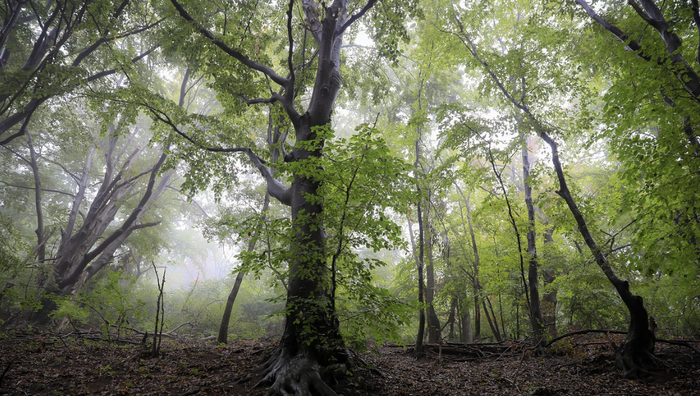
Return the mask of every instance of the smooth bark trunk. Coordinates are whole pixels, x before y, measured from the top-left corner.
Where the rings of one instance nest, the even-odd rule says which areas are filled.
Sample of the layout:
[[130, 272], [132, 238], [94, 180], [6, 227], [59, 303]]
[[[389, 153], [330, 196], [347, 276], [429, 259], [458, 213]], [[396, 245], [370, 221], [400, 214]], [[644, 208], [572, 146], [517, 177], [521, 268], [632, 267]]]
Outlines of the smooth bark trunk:
[[428, 341], [431, 343], [436, 343], [440, 342], [441, 336], [441, 326], [433, 304], [435, 291], [435, 282], [433, 256], [433, 231], [429, 224], [426, 224], [426, 228], [428, 232], [426, 240], [426, 247], [428, 259], [428, 263], [426, 267], [426, 281], [427, 279], [426, 292], [427, 317], [428, 333]]
[[465, 202], [465, 206], [467, 211], [467, 220], [471, 243], [474, 255], [473, 268], [472, 284], [474, 296], [473, 295], [474, 313], [474, 319], [473, 340], [479, 340], [481, 336], [480, 332], [481, 328], [481, 316], [480, 312], [481, 288], [479, 281], [479, 275], [480, 259], [473, 226], [471, 213], [470, 202], [471, 192], [465, 196], [459, 187], [457, 187]]
[[[548, 287], [555, 281], [555, 273], [553, 269], [547, 269], [543, 271], [544, 278], [545, 292], [542, 299], [542, 307], [543, 317], [547, 331], [552, 338], [557, 336], [556, 314], [557, 312], [557, 289]], [[552, 247], [554, 227], [547, 227], [545, 230], [543, 237], [544, 237], [545, 254], [548, 254], [548, 249]], [[550, 267], [551, 265], [551, 253], [547, 259], [550, 261]]]
[[[234, 284], [230, 293], [229, 294], [220, 325], [217, 339], [217, 343], [223, 344], [227, 343], [228, 332], [232, 310], [243, 279], [245, 274], [244, 270], [239, 270], [236, 277]], [[266, 193], [261, 211], [261, 223], [265, 221], [266, 214], [269, 207], [270, 199], [270, 194]], [[248, 244], [247, 251], [250, 252], [254, 251], [255, 247], [260, 235], [259, 231], [256, 230]]]
[[470, 343], [474, 342], [474, 339], [472, 331], [471, 317], [469, 309], [470, 302], [466, 300], [463, 305], [464, 311], [462, 315], [463, 327], [464, 330], [462, 338], [462, 342], [466, 343]]
[[535, 216], [535, 210], [532, 198], [532, 189], [528, 180], [530, 173], [530, 163], [528, 153], [527, 135], [523, 135], [522, 157], [523, 175], [523, 186], [528, 216], [527, 248], [528, 256], [528, 285], [530, 293], [530, 323], [539, 349], [541, 347], [545, 331], [545, 322], [543, 318], [540, 302], [538, 280], [538, 261], [536, 245]]
[[[421, 203], [420, 200], [417, 205], [418, 224], [419, 232], [419, 240], [418, 242], [419, 248], [417, 268], [418, 276], [418, 300], [420, 308], [419, 309], [419, 323], [414, 353], [416, 357], [422, 357], [424, 353], [423, 348], [424, 331], [426, 323], [426, 318], [424, 306], [424, 281], [423, 277], [424, 257], [424, 236], [422, 223], [423, 223]], [[417, 188], [420, 194], [420, 187]]]
[[493, 310], [491, 310], [492, 314], [490, 314], [486, 304], [487, 300], [491, 306], [490, 299], [486, 296], [482, 301], [483, 306], [484, 310], [484, 314], [495, 338], [497, 342], [501, 342], [501, 336], [496, 319], [495, 314], [493, 314]]

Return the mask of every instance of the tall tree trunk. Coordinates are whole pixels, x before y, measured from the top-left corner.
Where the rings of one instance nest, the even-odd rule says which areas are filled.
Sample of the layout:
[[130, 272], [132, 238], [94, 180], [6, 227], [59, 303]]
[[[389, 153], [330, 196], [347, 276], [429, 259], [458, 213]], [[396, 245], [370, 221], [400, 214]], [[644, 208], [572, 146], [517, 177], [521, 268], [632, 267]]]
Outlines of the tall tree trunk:
[[474, 342], [474, 339], [472, 329], [471, 317], [469, 309], [470, 302], [466, 300], [463, 305], [464, 311], [461, 316], [464, 330], [462, 336], [462, 342], [466, 343], [470, 343]]
[[449, 314], [448, 315], [448, 321], [445, 325], [449, 324], [449, 331], [447, 339], [450, 341], [455, 341], [455, 334], [454, 327], [456, 320], [456, 316], [457, 298], [453, 297], [451, 301]]
[[[423, 278], [424, 250], [423, 216], [422, 215], [421, 201], [419, 200], [417, 204], [417, 210], [419, 234], [419, 243], [418, 241], [419, 248], [417, 268], [418, 276], [418, 300], [420, 308], [419, 309], [419, 323], [414, 353], [415, 357], [420, 357], [424, 355], [423, 347], [424, 331], [426, 322], [425, 311], [423, 307], [424, 301], [424, 280]], [[420, 194], [420, 186], [418, 186], [418, 190]]]
[[[419, 357], [423, 355], [423, 343], [425, 323], [425, 309], [423, 308], [424, 296], [425, 295], [423, 278], [424, 256], [423, 231], [421, 226], [422, 222], [422, 208], [419, 200], [417, 204], [417, 210], [419, 233], [418, 243], [416, 243], [413, 233], [412, 223], [409, 215], [407, 215], [407, 220], [411, 247], [416, 265], [416, 270], [418, 274], [418, 291], [419, 313], [419, 326], [418, 330], [415, 350], [415, 354]], [[420, 195], [420, 187], [417, 185], [417, 190]]]
[[[421, 158], [422, 128], [418, 125], [415, 146], [415, 155], [414, 170], [416, 177], [416, 189], [418, 197], [417, 208], [419, 235], [419, 251], [417, 263], [418, 279], [419, 324], [414, 352], [415, 357], [422, 357], [424, 353], [423, 348], [424, 331], [426, 323], [426, 318], [424, 306], [424, 281], [425, 231], [427, 216], [424, 216], [422, 205], [423, 201], [422, 176], [424, 176], [424, 172], [421, 165]], [[422, 108], [422, 89], [424, 80], [421, 80], [418, 96], [418, 105], [420, 111]], [[422, 69], [418, 77], [422, 78]]]
[[[293, 235], [291, 250], [293, 260], [289, 263], [284, 333], [276, 350], [263, 367], [264, 377], [260, 384], [270, 384], [268, 395], [287, 394], [291, 391], [300, 396], [312, 394], [336, 395], [322, 377], [341, 371], [337, 366], [342, 365], [349, 369], [351, 362], [340, 333], [332, 288], [332, 273], [327, 259], [323, 223], [324, 208], [319, 189], [323, 176], [323, 169], [313, 172], [295, 170], [291, 187], [287, 187], [273, 176], [268, 167], [248, 148], [236, 148], [226, 152], [246, 152], [251, 160], [265, 178], [270, 195], [291, 208]], [[350, 15], [347, 0], [335, 0], [329, 4], [312, 0], [300, 0], [305, 20], [295, 23], [295, 1], [289, 1], [287, 8], [287, 77], [280, 76], [272, 67], [257, 62], [230, 46], [192, 17], [177, 0], [170, 0], [180, 15], [201, 35], [237, 62], [281, 87], [280, 93], [274, 93], [263, 103], [279, 103], [287, 114], [296, 134], [296, 143], [293, 151], [285, 156], [285, 162], [298, 162], [322, 156], [325, 136], [316, 133], [329, 127], [336, 99], [341, 86], [340, 57], [344, 31], [374, 6], [375, 0], [370, 1]], [[294, 65], [295, 51], [300, 45], [294, 42], [293, 30], [295, 25], [303, 25], [306, 32], [316, 43], [316, 75], [306, 111], [301, 115], [297, 110], [296, 94], [303, 86], [297, 84], [296, 75], [299, 69]], [[334, 370], [325, 370], [333, 365]]]
[[[471, 191], [465, 196], [459, 186], [456, 187], [464, 199], [467, 212], [467, 221], [472, 247], [474, 255], [473, 268], [472, 284], [474, 296], [473, 298], [474, 310], [474, 319], [473, 340], [480, 340], [481, 320], [480, 310], [481, 288], [479, 281], [479, 275], [480, 259], [472, 222], [470, 203]], [[460, 213], [462, 213], [461, 208], [460, 204]]]
[[496, 341], [500, 342], [502, 339], [500, 332], [498, 328], [498, 324], [496, 321], [496, 317], [491, 306], [491, 313], [490, 315], [486, 304], [487, 300], [490, 306], [491, 304], [490, 299], [487, 295], [482, 301], [483, 306], [484, 310], [484, 314], [486, 317], [489, 325], [496, 340]]
[[[246, 271], [239, 270], [236, 277], [233, 288], [229, 294], [220, 325], [217, 339], [217, 343], [223, 344], [227, 343], [228, 330], [233, 306]], [[261, 211], [261, 216], [260, 223], [264, 222], [269, 207], [270, 199], [270, 194], [266, 193]], [[248, 253], [253, 252], [260, 235], [259, 230], [256, 230], [252, 236], [247, 248]]]
[[541, 347], [545, 331], [544, 321], [540, 304], [538, 280], [538, 262], [536, 244], [535, 217], [535, 211], [532, 198], [532, 189], [528, 180], [530, 173], [530, 163], [528, 153], [528, 138], [524, 133], [523, 138], [522, 154], [523, 182], [526, 204], [528, 215], [527, 249], [528, 253], [528, 282], [530, 294], [530, 321], [536, 342], [539, 348]]
[[426, 247], [428, 259], [428, 264], [426, 267], [426, 276], [427, 280], [426, 291], [427, 318], [428, 332], [428, 341], [431, 343], [436, 343], [440, 342], [441, 336], [441, 325], [434, 308], [435, 281], [433, 255], [433, 230], [428, 221], [426, 221], [426, 230], [428, 234], [426, 240]]
[[[285, 394], [289, 381], [310, 381], [309, 388], [323, 389], [324, 394], [334, 394], [322, 377], [325, 373], [319, 372], [318, 367], [327, 367], [333, 364], [349, 364], [349, 357], [339, 330], [339, 325], [330, 288], [331, 275], [326, 262], [325, 245], [325, 234], [322, 223], [323, 205], [322, 200], [316, 199], [321, 182], [316, 178], [295, 174], [291, 189], [291, 215], [294, 234], [291, 248], [294, 261], [290, 262], [284, 331], [278, 347], [273, 355], [264, 365], [265, 377], [261, 382], [271, 384], [268, 395]], [[330, 111], [326, 113], [327, 118], [321, 120], [310, 116], [310, 111], [300, 119], [300, 125], [296, 126], [297, 142], [307, 142], [317, 139], [312, 127], [327, 125], [330, 120]], [[320, 155], [320, 151], [310, 151], [296, 147], [292, 153], [296, 161]], [[312, 97], [310, 108], [316, 103]]]
[[[554, 288], [547, 288], [555, 281], [555, 274], [553, 269], [547, 269], [543, 271], [544, 276], [545, 292], [542, 299], [542, 307], [543, 317], [547, 331], [552, 338], [557, 336], [556, 316], [557, 308], [557, 290]], [[548, 248], [552, 248], [554, 227], [552, 226], [545, 229], [543, 237], [544, 237], [545, 255], [548, 251]], [[551, 261], [551, 257], [547, 260]]]
[[37, 261], [43, 264], [46, 257], [46, 250], [44, 240], [44, 222], [42, 206], [42, 186], [40, 174], [37, 161], [37, 157], [33, 142], [32, 137], [29, 131], [25, 131], [27, 138], [27, 142], [30, 153], [30, 167], [31, 167], [34, 180], [35, 202], [35, 206], [37, 222], [37, 227], [35, 231], [37, 238]]

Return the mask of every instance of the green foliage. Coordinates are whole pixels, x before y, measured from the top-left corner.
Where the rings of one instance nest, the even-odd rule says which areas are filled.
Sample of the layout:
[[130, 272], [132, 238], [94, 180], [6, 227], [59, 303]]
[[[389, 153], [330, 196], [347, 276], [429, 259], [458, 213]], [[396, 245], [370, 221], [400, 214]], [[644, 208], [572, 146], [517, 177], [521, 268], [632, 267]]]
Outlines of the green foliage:
[[[312, 152], [318, 150], [320, 142], [325, 142], [323, 157], [313, 157], [284, 165], [290, 173], [321, 181], [319, 197], [325, 207], [323, 222], [326, 233], [326, 263], [330, 267], [335, 283], [332, 287], [343, 313], [340, 317], [344, 333], [358, 342], [370, 335], [379, 339], [396, 339], [397, 328], [406, 322], [407, 306], [374, 282], [374, 271], [387, 263], [366, 255], [382, 251], [405, 247], [400, 228], [392, 219], [394, 213], [406, 210], [411, 199], [410, 181], [407, 177], [408, 164], [392, 155], [386, 144], [375, 129], [366, 124], [357, 127], [357, 133], [347, 138], [333, 138], [331, 130], [327, 127], [315, 128], [317, 139], [296, 145]], [[288, 264], [297, 257], [295, 251], [289, 249], [296, 228], [313, 219], [301, 214], [293, 225], [287, 218], [269, 217], [262, 223], [259, 215], [245, 218], [234, 225], [240, 242], [248, 239], [260, 231], [258, 249], [252, 252], [242, 251], [238, 256], [242, 263], [240, 271], [253, 272], [258, 280], [267, 269], [272, 269], [278, 278], [284, 281]], [[387, 320], [380, 322], [375, 319], [385, 314]]]
[[394, 296], [388, 289], [375, 286], [370, 283], [356, 283], [341, 292], [337, 306], [341, 323], [341, 331], [346, 342], [355, 350], [363, 350], [371, 348], [373, 344], [380, 344], [388, 341], [401, 342], [401, 329], [411, 322], [409, 320], [417, 308], [414, 305]]
[[19, 256], [22, 251], [26, 249], [19, 233], [11, 223], [11, 219], [2, 213], [0, 213], [0, 273], [4, 275], [7, 274], [16, 274], [21, 267], [21, 262]]
[[146, 299], [140, 295], [140, 290], [136, 288], [136, 279], [117, 271], [108, 271], [85, 288], [76, 296], [55, 297], [58, 308], [52, 313], [52, 317], [56, 319], [68, 318], [73, 326], [89, 325], [101, 328], [104, 334], [108, 336], [114, 332], [124, 334], [124, 327], [132, 327], [150, 330], [139, 326], [148, 315]]
[[31, 271], [27, 269], [19, 256], [27, 254], [27, 245], [19, 232], [13, 225], [10, 218], [0, 212], [0, 326], [4, 325], [21, 313], [31, 312], [40, 307], [36, 290], [29, 286], [32, 279]]
[[[163, 221], [163, 226], [136, 231], [116, 253], [110, 268], [141, 276], [144, 263], [169, 254], [171, 268], [185, 262], [204, 274], [208, 254], [188, 219], [197, 218], [210, 238], [236, 245], [237, 271], [254, 275], [241, 287], [230, 328], [237, 338], [279, 334], [288, 267], [304, 253], [326, 267], [328, 276], [320, 281], [335, 301], [343, 335], [353, 347], [408, 337], [418, 307], [411, 303], [417, 294], [415, 265], [401, 220], [415, 221], [416, 202], [421, 202], [435, 277], [435, 309], [444, 324], [454, 301], [473, 310], [473, 297], [491, 302], [498, 326], [507, 334], [526, 335], [527, 312], [517, 246], [502, 190], [489, 163], [492, 158], [501, 177], [519, 230], [528, 229], [519, 156], [525, 138], [544, 125], [556, 138], [574, 199], [617, 274], [630, 281], [667, 337], [698, 334], [700, 319], [700, 206], [697, 102], [683, 84], [698, 67], [697, 62], [679, 62], [671, 56], [694, 59], [699, 39], [691, 8], [679, 2], [657, 2], [672, 31], [684, 40], [670, 55], [661, 36], [628, 5], [591, 2], [607, 19], [644, 47], [643, 54], [630, 50], [631, 41], [619, 42], [574, 3], [525, 2], [517, 0], [464, 2], [397, 0], [376, 2], [364, 17], [346, 31], [341, 66], [343, 108], [333, 112], [333, 123], [311, 129], [311, 139], [296, 142], [292, 123], [279, 101], [279, 86], [220, 49], [177, 13], [170, 1], [129, 2], [122, 15], [114, 18], [114, 2], [98, 0], [87, 3], [86, 15], [61, 32], [40, 66], [23, 67], [36, 42], [38, 21], [47, 22], [55, 5], [35, 9], [40, 18], [17, 23], [3, 46], [11, 55], [0, 79], [0, 122], [39, 98], [44, 105], [33, 111], [28, 127], [40, 158], [45, 234], [53, 233], [46, 246], [57, 246], [88, 149], [98, 149], [90, 175], [103, 175], [105, 139], [126, 139], [136, 125], [146, 159], [164, 144], [170, 154], [163, 171], [172, 170], [181, 184], [176, 187], [217, 214], [205, 220], [171, 201], [161, 201], [142, 221]], [[544, 146], [531, 138], [526, 146], [534, 162], [529, 179], [537, 208], [536, 231], [540, 272], [557, 278], [540, 289], [558, 296], [556, 316], [561, 328], [625, 327], [625, 309], [589, 255], [568, 208], [557, 194], [558, 184]], [[182, 5], [220, 42], [287, 78], [290, 57], [294, 68], [295, 107], [305, 108], [315, 79], [318, 47], [303, 19], [303, 2], [293, 2], [290, 52], [286, 13], [289, 2], [260, 3], [252, 0], [208, 2], [183, 0]], [[36, 264], [25, 258], [36, 245], [34, 195], [25, 139], [16, 139], [0, 153], [4, 166], [0, 172], [0, 324], [10, 324], [21, 314], [40, 308], [36, 282], [50, 274], [52, 259]], [[54, 317], [96, 326], [152, 330], [157, 290], [147, 275], [137, 280], [111, 270], [88, 283], [77, 296], [60, 298]], [[166, 292], [166, 327], [197, 336], [215, 334], [232, 278], [203, 280]], [[263, 189], [258, 169], [250, 165], [248, 147], [284, 185], [306, 179], [320, 183], [317, 194], [303, 199], [323, 207], [323, 213], [299, 213], [292, 223], [286, 209], [273, 203], [265, 218], [254, 210]], [[325, 239], [322, 247], [298, 240], [302, 229], [323, 227]], [[149, 167], [148, 161], [140, 159], [120, 176], [123, 183]], [[292, 149], [312, 153], [304, 159], [272, 160]], [[467, 215], [468, 204], [480, 260], [477, 271]], [[95, 42], [102, 42], [88, 58], [74, 64], [77, 55]], [[330, 299], [308, 302], [310, 309], [324, 310]], [[118, 199], [119, 204], [133, 203], [138, 197], [130, 193]], [[348, 13], [356, 15], [365, 3], [351, 2]], [[372, 42], [353, 45], [352, 40], [367, 33]], [[77, 3], [66, 4], [66, 15], [75, 15]], [[144, 60], [133, 60], [146, 49], [156, 48]], [[299, 277], [316, 276], [312, 269], [301, 268]], [[249, 253], [244, 247], [257, 237], [257, 248]], [[89, 182], [87, 197], [95, 197], [98, 189]], [[131, 147], [120, 144], [116, 149], [128, 157]], [[238, 153], [213, 152], [202, 148], [233, 149]], [[376, 124], [346, 127], [371, 118]], [[482, 311], [482, 334], [490, 333]], [[114, 211], [117, 219], [127, 214], [126, 207]], [[272, 135], [286, 137], [285, 143], [272, 142]], [[413, 193], [417, 182], [425, 194]], [[86, 80], [103, 70], [104, 77]], [[322, 1], [315, 12], [326, 12]], [[538, 121], [528, 120], [524, 108]]]

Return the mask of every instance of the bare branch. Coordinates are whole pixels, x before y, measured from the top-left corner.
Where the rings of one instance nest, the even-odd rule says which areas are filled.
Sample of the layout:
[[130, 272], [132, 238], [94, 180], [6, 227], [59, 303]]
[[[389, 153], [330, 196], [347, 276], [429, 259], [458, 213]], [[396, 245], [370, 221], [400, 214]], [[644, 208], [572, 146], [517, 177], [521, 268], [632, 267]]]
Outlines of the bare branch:
[[341, 27], [337, 33], [338, 36], [344, 33], [344, 31], [356, 21], [359, 19], [376, 4], [376, 0], [368, 0], [364, 7], [357, 13], [351, 16]]
[[74, 60], [72, 64], [74, 66], [78, 65], [88, 56], [103, 44], [111, 41], [115, 41], [118, 39], [120, 39], [143, 32], [156, 26], [165, 20], [165, 17], [155, 22], [150, 24], [145, 25], [141, 27], [131, 31], [113, 36], [108, 37], [104, 37], [97, 40], [91, 45], [82, 51]]
[[[35, 190], [35, 187], [32, 187], [20, 185], [9, 183], [3, 180], [0, 180], [0, 184], [1, 183], [9, 187], [24, 189], [31, 190]], [[72, 194], [64, 191], [57, 190], [44, 188], [42, 187], [41, 191], [46, 192], [50, 192], [68, 196], [75, 199], [75, 195]]]
[[75, 174], [69, 170], [62, 164], [56, 161], [39, 154], [38, 156], [47, 162], [55, 165], [59, 167], [72, 178], [77, 182], [81, 179]]
[[280, 76], [270, 67], [259, 63], [252, 60], [241, 53], [231, 48], [218, 38], [210, 31], [200, 24], [182, 7], [177, 0], [170, 0], [173, 5], [184, 19], [194, 24], [202, 35], [226, 53], [239, 61], [246, 66], [254, 70], [261, 72], [270, 78], [276, 83], [286, 88], [290, 81]]
[[268, 190], [272, 196], [285, 205], [291, 205], [291, 189], [285, 186], [273, 176], [269, 168], [264, 165], [264, 161], [259, 157], [253, 153], [252, 149], [248, 147], [233, 147], [229, 148], [205, 146], [197, 141], [177, 127], [167, 114], [146, 104], [143, 104], [158, 120], [170, 126], [172, 130], [192, 144], [201, 149], [212, 152], [228, 153], [243, 152], [247, 153], [249, 158], [267, 181]]

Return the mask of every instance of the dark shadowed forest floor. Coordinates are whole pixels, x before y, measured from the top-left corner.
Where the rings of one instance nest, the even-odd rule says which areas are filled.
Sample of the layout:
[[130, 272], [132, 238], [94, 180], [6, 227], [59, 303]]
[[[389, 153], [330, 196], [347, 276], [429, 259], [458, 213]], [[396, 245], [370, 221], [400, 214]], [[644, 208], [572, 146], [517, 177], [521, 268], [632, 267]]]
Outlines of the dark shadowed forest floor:
[[[441, 352], [430, 352], [427, 358], [417, 361], [401, 346], [381, 346], [377, 353], [364, 353], [355, 358], [373, 367], [357, 370], [358, 378], [350, 388], [354, 395], [667, 395], [700, 395], [700, 355], [690, 349], [675, 345], [657, 344], [657, 353], [662, 367], [651, 379], [640, 381], [623, 379], [615, 368], [611, 342], [620, 342], [620, 336], [573, 336], [557, 343], [546, 357], [535, 356], [526, 344], [509, 342], [461, 348], [454, 345], [446, 345]], [[139, 339], [104, 342], [101, 333], [85, 333], [60, 336], [48, 333], [8, 333], [0, 336], [0, 394], [25, 395], [262, 395], [265, 389], [252, 389], [259, 378], [249, 376], [270, 353], [275, 344], [270, 341], [236, 341], [222, 347], [206, 341], [189, 341], [182, 339], [163, 339], [160, 358], [147, 358]]]

